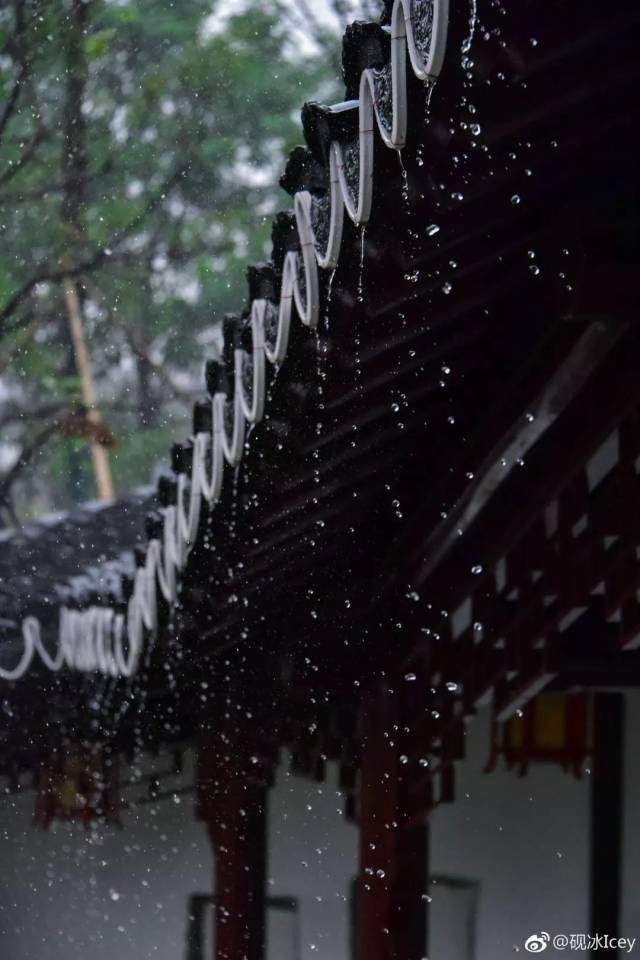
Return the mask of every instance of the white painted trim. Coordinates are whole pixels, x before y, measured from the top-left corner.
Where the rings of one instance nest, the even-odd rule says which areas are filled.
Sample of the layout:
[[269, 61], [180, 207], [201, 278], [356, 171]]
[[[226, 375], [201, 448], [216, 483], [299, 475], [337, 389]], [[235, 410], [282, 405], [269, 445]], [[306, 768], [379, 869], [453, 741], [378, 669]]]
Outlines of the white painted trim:
[[[57, 650], [52, 657], [42, 642], [40, 622], [34, 617], [25, 617], [22, 623], [23, 651], [15, 668], [0, 668], [0, 679], [15, 681], [25, 674], [37, 653], [48, 670], [59, 671], [62, 667], [112, 676], [129, 676], [136, 672], [146, 634], [155, 635], [158, 623], [158, 586], [164, 601], [172, 607], [177, 601], [180, 574], [197, 539], [203, 497], [210, 507], [220, 500], [225, 462], [236, 468], [244, 452], [246, 425], [260, 422], [264, 414], [266, 391], [265, 357], [275, 367], [283, 363], [287, 355], [293, 303], [302, 323], [313, 330], [318, 324], [320, 305], [318, 269], [333, 270], [338, 263], [344, 224], [344, 208], [357, 226], [367, 224], [372, 210], [374, 135], [375, 124], [386, 146], [399, 151], [405, 144], [407, 120], [406, 50], [414, 74], [421, 80], [434, 81], [442, 67], [448, 27], [448, 0], [434, 0], [432, 41], [427, 62], [423, 61], [414, 40], [412, 0], [395, 0], [391, 18], [392, 130], [386, 128], [377, 109], [373, 71], [365, 69], [361, 76], [358, 100], [335, 105], [331, 112], [359, 109], [359, 170], [357, 202], [353, 202], [345, 174], [341, 144], [332, 142], [329, 152], [329, 235], [326, 250], [319, 252], [311, 221], [311, 195], [305, 190], [294, 195], [294, 209], [300, 252], [288, 251], [284, 257], [276, 338], [272, 348], [267, 344], [265, 334], [266, 300], [254, 300], [251, 305], [251, 326], [253, 370], [251, 396], [247, 396], [243, 381], [244, 349], [234, 349], [233, 398], [220, 390], [212, 397], [212, 434], [198, 433], [193, 439], [193, 457], [190, 481], [185, 474], [178, 474], [176, 505], [165, 508], [162, 539], [149, 540], [144, 565], [136, 569], [132, 593], [125, 615], [108, 606], [91, 606], [83, 610], [60, 607]], [[229, 407], [233, 414], [232, 434], [227, 434], [224, 415]], [[304, 290], [299, 281], [300, 265], [304, 272]]]

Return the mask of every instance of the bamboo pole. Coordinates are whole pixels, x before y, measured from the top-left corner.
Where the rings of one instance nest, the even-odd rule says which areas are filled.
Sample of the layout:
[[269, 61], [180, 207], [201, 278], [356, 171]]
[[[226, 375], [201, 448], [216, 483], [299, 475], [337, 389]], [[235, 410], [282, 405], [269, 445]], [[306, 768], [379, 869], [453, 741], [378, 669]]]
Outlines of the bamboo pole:
[[[81, 382], [81, 390], [83, 403], [87, 410], [87, 418], [91, 423], [101, 424], [101, 417], [96, 405], [95, 393], [89, 356], [85, 340], [80, 303], [75, 283], [68, 277], [63, 282], [64, 295], [76, 366]], [[89, 442], [98, 499], [109, 500], [115, 498], [108, 453], [104, 446], [92, 438]]]

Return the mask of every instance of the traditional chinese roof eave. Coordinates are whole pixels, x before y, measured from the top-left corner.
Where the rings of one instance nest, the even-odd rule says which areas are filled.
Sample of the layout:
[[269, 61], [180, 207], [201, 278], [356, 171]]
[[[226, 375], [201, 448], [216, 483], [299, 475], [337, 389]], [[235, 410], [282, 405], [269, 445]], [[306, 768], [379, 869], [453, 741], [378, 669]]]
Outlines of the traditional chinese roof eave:
[[[391, 632], [396, 649], [425, 656], [416, 610], [405, 602], [409, 584], [420, 580], [425, 541], [439, 525], [441, 510], [472, 495], [464, 473], [480, 474], [500, 439], [509, 436], [593, 322], [553, 278], [562, 269], [592, 271], [599, 245], [582, 230], [581, 209], [599, 174], [613, 169], [617, 159], [607, 159], [611, 141], [630, 144], [629, 113], [639, 78], [630, 30], [638, 12], [624, 11], [607, 22], [607, 44], [594, 26], [602, 21], [595, 6], [575, 5], [549, 21], [537, 22], [533, 8], [499, 19], [506, 45], [476, 43], [473, 68], [460, 69], [457, 51], [469, 28], [466, 9], [452, 9], [449, 55], [432, 96], [426, 124], [408, 124], [404, 163], [408, 173], [409, 202], [404, 202], [398, 157], [375, 138], [372, 212], [365, 239], [346, 217], [336, 274], [327, 269], [319, 291], [320, 345], [327, 347], [321, 433], [316, 433], [320, 356], [314, 338], [294, 319], [286, 363], [270, 384], [267, 417], [254, 427], [236, 490], [226, 479], [217, 506], [202, 516], [207, 541], [196, 544], [185, 570], [176, 622], [168, 640], [160, 633], [158, 651], [170, 649], [178, 630], [186, 656], [179, 661], [184, 688], [247, 637], [293, 663], [294, 684], [273, 682], [273, 691], [290, 699], [281, 710], [304, 711], [303, 699], [324, 689], [351, 703], [354, 678], [363, 667], [361, 654], [352, 659], [341, 643], [361, 631], [371, 655], [383, 653]], [[350, 134], [354, 105], [337, 112], [311, 105], [303, 116], [308, 147], [294, 151], [283, 180], [303, 218], [326, 177], [334, 139]], [[297, 248], [294, 217], [282, 215], [274, 230], [274, 261], [249, 270], [250, 302], [277, 300], [287, 255]], [[352, 96], [362, 71], [384, 53], [386, 40], [378, 28], [352, 30], [347, 45], [347, 93]], [[228, 369], [210, 368], [210, 393], [220, 393], [234, 381], [234, 349], [250, 349], [256, 318], [249, 307], [228, 324]], [[490, 164], [473, 144], [473, 134], [458, 127], [472, 88]], [[175, 475], [160, 491], [168, 505], [189, 467], [194, 448], [188, 443], [175, 447]], [[379, 588], [400, 605], [405, 632], [399, 641], [390, 619], [370, 598]], [[319, 680], [304, 667], [302, 652], [329, 646], [332, 655]], [[425, 116], [425, 87], [409, 73], [409, 119]], [[568, 237], [575, 254], [568, 268], [557, 264], [549, 238]], [[170, 699], [161, 668], [152, 668], [150, 695], [160, 704]], [[573, 401], [576, 410], [608, 358], [604, 350]], [[323, 603], [314, 620], [308, 590], [320, 577], [326, 578]], [[451, 366], [457, 378], [454, 398], [439, 387], [442, 365]], [[533, 281], [526, 253], [535, 249], [542, 276]], [[456, 553], [469, 568], [474, 531]], [[206, 398], [196, 409], [197, 424], [206, 424], [212, 402]], [[484, 503], [477, 517], [496, 519], [495, 500]], [[452, 165], [451, 156], [469, 153], [468, 168]], [[585, 440], [581, 463], [597, 439], [595, 429]], [[418, 242], [407, 242], [407, 227], [422, 228]], [[517, 471], [508, 487], [522, 497]], [[437, 597], [449, 597], [446, 572]], [[498, 84], [496, 76], [510, 70], [510, 83]], [[446, 413], [455, 400], [455, 431]], [[432, 237], [423, 231], [431, 223], [440, 228]], [[612, 335], [609, 352], [623, 349]], [[404, 429], [392, 407], [398, 400]], [[508, 159], [515, 145], [523, 159]], [[185, 703], [183, 720], [194, 723]], [[365, 297], [357, 300], [361, 276]], [[364, 38], [364, 54], [354, 56]]]
[[18, 527], [0, 531], [0, 602], [3, 617], [17, 621], [28, 614], [49, 609], [53, 611], [64, 598], [79, 600], [91, 590], [98, 592], [101, 566], [105, 584], [111, 572], [115, 578], [118, 569], [132, 568], [133, 549], [144, 539], [144, 517], [155, 501], [155, 490], [145, 486], [115, 500], [86, 502], [70, 510], [38, 517]]

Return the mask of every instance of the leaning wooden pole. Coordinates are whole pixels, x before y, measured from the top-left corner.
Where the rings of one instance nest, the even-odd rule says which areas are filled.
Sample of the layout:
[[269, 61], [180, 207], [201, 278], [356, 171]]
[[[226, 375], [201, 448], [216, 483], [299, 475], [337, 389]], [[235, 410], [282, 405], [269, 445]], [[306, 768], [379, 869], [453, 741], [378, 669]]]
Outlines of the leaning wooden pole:
[[[90, 361], [85, 339], [81, 308], [76, 286], [72, 278], [65, 278], [63, 285], [64, 296], [76, 367], [81, 383], [81, 391], [83, 403], [87, 411], [87, 418], [90, 423], [97, 425], [101, 424], [101, 417], [96, 405], [96, 400]], [[114, 491], [107, 449], [93, 436], [89, 441], [98, 499], [106, 500], [114, 498]]]

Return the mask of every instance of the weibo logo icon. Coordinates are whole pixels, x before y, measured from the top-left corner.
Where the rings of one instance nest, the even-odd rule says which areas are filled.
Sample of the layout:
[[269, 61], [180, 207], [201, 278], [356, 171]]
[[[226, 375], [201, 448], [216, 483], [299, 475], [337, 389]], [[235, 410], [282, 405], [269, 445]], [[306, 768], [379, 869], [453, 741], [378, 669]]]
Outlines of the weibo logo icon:
[[541, 953], [546, 949], [550, 940], [550, 935], [545, 932], [540, 932], [542, 933], [532, 935], [526, 940], [524, 945], [526, 950], [533, 953]]

